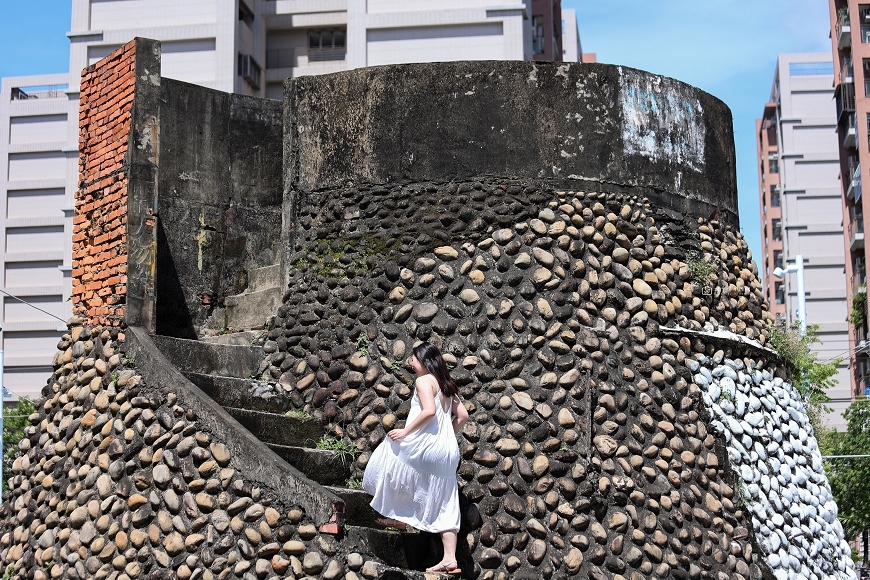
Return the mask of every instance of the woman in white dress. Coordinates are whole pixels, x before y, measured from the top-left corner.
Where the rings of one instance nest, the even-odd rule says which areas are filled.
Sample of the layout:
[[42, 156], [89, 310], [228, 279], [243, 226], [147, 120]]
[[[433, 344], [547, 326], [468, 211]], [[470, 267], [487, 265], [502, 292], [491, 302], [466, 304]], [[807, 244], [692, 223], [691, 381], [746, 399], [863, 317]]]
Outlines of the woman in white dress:
[[416, 373], [415, 390], [405, 428], [392, 430], [371, 456], [364, 473], [363, 488], [373, 496], [370, 506], [385, 517], [377, 521], [382, 525], [404, 529], [406, 524], [427, 532], [440, 533], [444, 554], [441, 562], [426, 571], [457, 575], [461, 573], [456, 560], [457, 535], [460, 519], [456, 472], [460, 457], [455, 434], [468, 421], [468, 413], [458, 397], [458, 386], [450, 375], [439, 349], [426, 341], [414, 347], [410, 363]]

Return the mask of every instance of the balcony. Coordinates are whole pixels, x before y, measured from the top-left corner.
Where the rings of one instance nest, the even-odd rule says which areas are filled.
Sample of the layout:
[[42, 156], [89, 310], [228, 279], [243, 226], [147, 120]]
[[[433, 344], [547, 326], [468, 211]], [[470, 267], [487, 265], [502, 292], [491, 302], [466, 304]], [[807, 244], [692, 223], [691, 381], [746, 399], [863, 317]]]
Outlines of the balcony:
[[866, 268], [863, 259], [857, 258], [853, 266], [853, 272], [851, 278], [851, 286], [853, 294], [856, 294], [861, 291], [866, 292]]
[[842, 83], [836, 86], [835, 94], [837, 115], [837, 123], [842, 122], [845, 116], [855, 111], [855, 92], [854, 83]]
[[851, 31], [848, 10], [842, 8], [839, 12], [839, 16], [836, 25], [836, 36], [838, 48], [841, 49], [851, 46]]
[[862, 214], [856, 214], [850, 222], [847, 229], [848, 238], [850, 241], [850, 251], [856, 251], [864, 248], [864, 222]]
[[845, 149], [855, 149], [857, 146], [857, 123], [856, 114], [850, 114], [843, 138], [843, 144]]
[[859, 391], [858, 395], [870, 396], [870, 362], [866, 357], [864, 350], [866, 347], [866, 339], [862, 340], [858, 340], [858, 346], [856, 347], [856, 353], [859, 359], [856, 361], [855, 376], [856, 386]]
[[853, 156], [849, 158], [849, 168], [847, 176], [848, 184], [846, 191], [846, 197], [851, 200], [857, 203], [860, 199], [862, 190], [860, 165], [857, 161], [857, 156]]
[[854, 75], [853, 60], [850, 56], [842, 59], [838, 79], [838, 84], [849, 83], [854, 83]]

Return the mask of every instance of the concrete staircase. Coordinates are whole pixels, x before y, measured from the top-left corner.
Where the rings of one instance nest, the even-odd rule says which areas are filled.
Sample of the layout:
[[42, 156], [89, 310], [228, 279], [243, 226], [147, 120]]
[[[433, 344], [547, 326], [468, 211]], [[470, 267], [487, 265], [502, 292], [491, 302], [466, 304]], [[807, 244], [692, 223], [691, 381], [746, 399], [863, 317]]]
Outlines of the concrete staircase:
[[226, 297], [225, 306], [226, 328], [231, 331], [244, 330], [262, 327], [266, 319], [281, 307], [283, 291], [280, 281], [280, 264], [249, 270], [248, 288], [241, 294]]
[[341, 531], [342, 540], [355, 550], [378, 559], [384, 564], [377, 567], [377, 578], [384, 580], [434, 580], [448, 576], [421, 572], [439, 561], [441, 556], [440, 540], [437, 535], [412, 531], [401, 532], [376, 528], [374, 521], [378, 515], [368, 505], [371, 498], [365, 491], [346, 487], [351, 471], [349, 466], [337, 458], [335, 452], [316, 449], [316, 444], [326, 433], [324, 427], [314, 420], [286, 414], [291, 404], [278, 385], [244, 377], [254, 376], [263, 357], [262, 348], [155, 336], [153, 340], [159, 350], [188, 380], [200, 388], [237, 421], [290, 465], [340, 498], [345, 504], [344, 522]]

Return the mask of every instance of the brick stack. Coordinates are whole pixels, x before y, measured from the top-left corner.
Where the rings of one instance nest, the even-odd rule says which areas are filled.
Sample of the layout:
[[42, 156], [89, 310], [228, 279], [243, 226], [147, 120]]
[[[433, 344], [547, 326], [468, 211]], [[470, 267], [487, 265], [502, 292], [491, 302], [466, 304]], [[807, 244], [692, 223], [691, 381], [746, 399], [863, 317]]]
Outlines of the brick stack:
[[83, 70], [80, 95], [80, 137], [79, 188], [76, 194], [73, 239], [72, 303], [74, 313], [86, 319], [89, 323], [112, 326], [123, 325], [126, 310], [127, 256], [126, 238], [128, 175], [126, 163], [135, 85], [135, 42], [130, 42], [96, 64]]

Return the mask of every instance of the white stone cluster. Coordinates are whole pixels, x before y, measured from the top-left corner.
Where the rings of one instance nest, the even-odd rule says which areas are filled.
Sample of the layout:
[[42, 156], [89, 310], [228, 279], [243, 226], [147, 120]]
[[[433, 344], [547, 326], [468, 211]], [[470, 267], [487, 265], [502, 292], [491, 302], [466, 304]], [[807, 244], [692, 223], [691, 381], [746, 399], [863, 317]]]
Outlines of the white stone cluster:
[[766, 562], [779, 580], [857, 579], [842, 526], [837, 518], [838, 511], [823, 469], [821, 454], [799, 394], [792, 384], [761, 368], [747, 368], [743, 361], [726, 359], [720, 352], [711, 357], [701, 357], [689, 363], [694, 380], [710, 413], [712, 426], [725, 438], [730, 464], [739, 477], [734, 501], [743, 503]]

